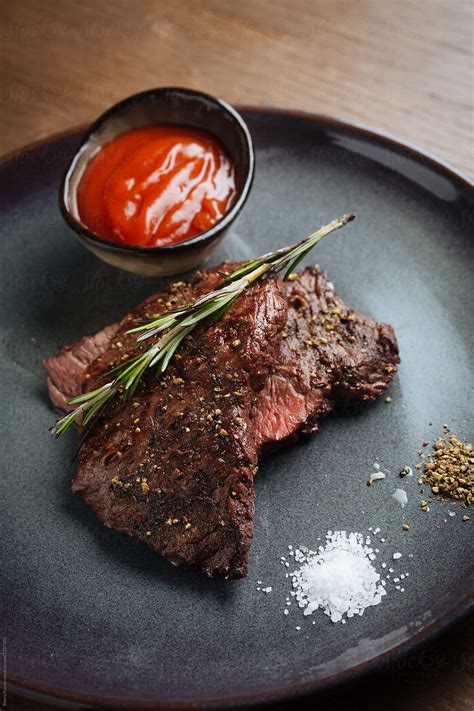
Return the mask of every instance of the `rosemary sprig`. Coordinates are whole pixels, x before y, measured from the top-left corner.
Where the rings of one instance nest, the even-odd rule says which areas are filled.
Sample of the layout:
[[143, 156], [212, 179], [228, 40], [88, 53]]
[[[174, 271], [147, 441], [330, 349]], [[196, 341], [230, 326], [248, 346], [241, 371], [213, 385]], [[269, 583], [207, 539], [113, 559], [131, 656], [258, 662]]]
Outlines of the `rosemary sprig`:
[[288, 277], [309, 251], [325, 237], [354, 219], [356, 215], [349, 213], [322, 227], [306, 238], [295, 244], [249, 261], [227, 275], [222, 285], [186, 306], [165, 314], [145, 324], [132, 329], [127, 333], [138, 333], [137, 344], [156, 336], [163, 334], [148, 349], [113, 369], [114, 377], [98, 389], [78, 395], [68, 402], [72, 405], [78, 405], [75, 409], [57, 421], [50, 431], [59, 438], [75, 423], [90, 427], [113, 397], [129, 398], [135, 391], [144, 372], [149, 368], [155, 367], [157, 377], [162, 376], [174, 354], [188, 334], [201, 322], [207, 319], [218, 319], [245, 290], [252, 283], [286, 269], [284, 280]]

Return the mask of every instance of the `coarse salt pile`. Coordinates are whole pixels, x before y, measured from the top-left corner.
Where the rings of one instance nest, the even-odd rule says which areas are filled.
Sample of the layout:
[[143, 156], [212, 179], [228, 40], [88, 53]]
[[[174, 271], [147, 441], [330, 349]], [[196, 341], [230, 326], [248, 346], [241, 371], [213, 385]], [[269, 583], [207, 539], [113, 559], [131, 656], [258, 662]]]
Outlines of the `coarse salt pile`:
[[357, 614], [362, 615], [366, 608], [380, 603], [386, 591], [377, 572], [372, 563], [376, 556], [370, 545], [370, 538], [364, 539], [360, 533], [347, 533], [343, 531], [329, 531], [326, 536], [326, 544], [315, 551], [296, 552], [295, 559], [304, 564], [291, 575], [292, 584], [299, 607], [304, 608], [304, 615], [310, 615], [320, 607], [334, 622], [342, 621], [344, 614], [349, 618]]

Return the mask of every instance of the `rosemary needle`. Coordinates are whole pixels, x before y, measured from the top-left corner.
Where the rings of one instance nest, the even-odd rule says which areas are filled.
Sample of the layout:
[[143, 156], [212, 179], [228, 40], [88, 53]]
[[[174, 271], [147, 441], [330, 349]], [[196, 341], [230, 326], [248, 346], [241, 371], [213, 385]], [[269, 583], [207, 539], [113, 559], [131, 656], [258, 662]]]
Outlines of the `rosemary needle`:
[[184, 339], [198, 324], [207, 319], [218, 319], [231, 305], [252, 283], [286, 269], [284, 280], [288, 277], [308, 252], [325, 237], [354, 219], [356, 215], [349, 213], [323, 226], [311, 235], [295, 244], [246, 262], [228, 275], [221, 286], [199, 298], [189, 305], [163, 315], [145, 324], [132, 329], [127, 333], [137, 333], [137, 343], [159, 336], [149, 349], [117, 366], [111, 373], [112, 379], [101, 387], [74, 397], [69, 401], [69, 405], [78, 405], [75, 409], [57, 421], [50, 431], [57, 437], [61, 436], [75, 423], [90, 428], [108, 403], [113, 397], [129, 398], [135, 391], [145, 371], [149, 368], [156, 368], [157, 377], [161, 376]]

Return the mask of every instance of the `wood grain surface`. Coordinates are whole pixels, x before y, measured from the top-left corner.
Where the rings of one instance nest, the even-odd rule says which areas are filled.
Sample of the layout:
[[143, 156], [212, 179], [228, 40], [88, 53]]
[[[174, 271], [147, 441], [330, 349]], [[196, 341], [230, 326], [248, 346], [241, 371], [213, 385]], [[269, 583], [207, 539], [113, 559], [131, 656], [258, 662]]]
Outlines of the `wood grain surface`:
[[[206, 91], [236, 103], [279, 106], [325, 113], [362, 122], [392, 133], [437, 155], [472, 177], [474, 173], [473, 148], [473, 4], [468, 0], [202, 0], [113, 0], [3, 0], [0, 4], [1, 73], [0, 153], [93, 119], [112, 103], [132, 93], [154, 86], [188, 86]], [[437, 640], [373, 677], [290, 707], [366, 711], [471, 711], [474, 706], [474, 621], [465, 619]], [[8, 697], [8, 706], [19, 711], [39, 711], [50, 707]]]
[[463, 0], [206, 0], [197, 3], [190, 0], [120, 0], [100, 2], [96, 0], [3, 0], [0, 4], [2, 58], [0, 153], [93, 118], [112, 103], [129, 94], [152, 86], [169, 85], [196, 87], [240, 104], [270, 104], [319, 112], [362, 121], [395, 134], [437, 154], [468, 174], [474, 175], [472, 139], [473, 120], [472, 1]]

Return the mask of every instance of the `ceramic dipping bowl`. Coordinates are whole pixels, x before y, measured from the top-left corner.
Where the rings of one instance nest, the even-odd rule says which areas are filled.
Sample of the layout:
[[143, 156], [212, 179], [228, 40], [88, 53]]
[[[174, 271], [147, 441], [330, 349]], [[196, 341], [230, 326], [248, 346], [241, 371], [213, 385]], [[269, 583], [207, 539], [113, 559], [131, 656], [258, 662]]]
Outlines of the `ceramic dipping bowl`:
[[[238, 112], [226, 102], [198, 91], [180, 88], [155, 88], [132, 96], [111, 107], [96, 120], [87, 131], [66, 172], [60, 188], [59, 201], [61, 211], [64, 218], [82, 244], [100, 259], [113, 266], [134, 273], [149, 276], [164, 276], [186, 272], [206, 261], [222, 239], [244, 205], [250, 192], [254, 173], [254, 152], [251, 137], [245, 122]], [[216, 137], [225, 148], [234, 165], [235, 172], [236, 194], [229, 210], [217, 223], [207, 230], [177, 244], [155, 247], [147, 247], [116, 243], [92, 231], [81, 219], [78, 208], [77, 191], [79, 183], [89, 161], [102, 146], [121, 134], [132, 129], [157, 124], [179, 124], [207, 131]]]

